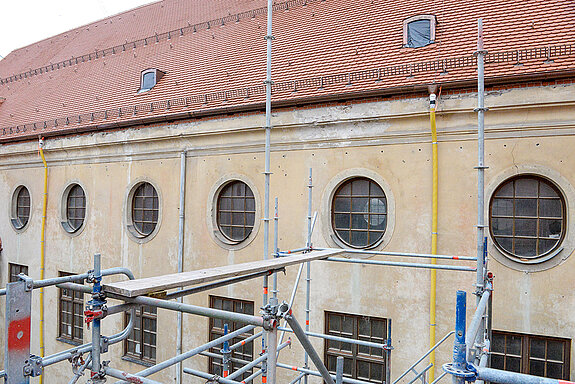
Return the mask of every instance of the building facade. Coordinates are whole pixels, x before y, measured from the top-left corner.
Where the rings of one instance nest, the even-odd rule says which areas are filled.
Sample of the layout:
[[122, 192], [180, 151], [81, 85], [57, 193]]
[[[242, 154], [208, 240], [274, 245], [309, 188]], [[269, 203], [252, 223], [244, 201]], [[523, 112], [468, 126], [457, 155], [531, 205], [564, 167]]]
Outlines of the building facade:
[[[575, 114], [574, 37], [567, 27], [575, 12], [567, 1], [520, 4], [485, 2], [484, 13], [456, 4], [438, 6], [419, 1], [393, 6], [380, 2], [306, 1], [277, 3], [274, 16], [274, 83], [271, 149], [271, 197], [279, 200], [279, 249], [288, 250], [306, 245], [309, 171], [313, 169], [313, 211], [318, 213], [312, 238], [313, 246], [428, 253], [431, 245], [432, 147], [429, 110], [430, 88], [439, 96], [437, 109], [439, 181], [438, 252], [445, 255], [475, 256], [476, 250], [477, 196], [477, 95], [474, 55], [477, 17], [485, 17], [486, 79], [486, 209], [489, 267], [494, 275], [492, 366], [567, 380], [574, 377], [571, 342], [575, 334], [573, 281], [575, 240], [575, 158], [572, 154]], [[177, 272], [180, 213], [185, 219], [184, 271], [263, 259], [264, 142], [263, 81], [265, 74], [265, 14], [262, 1], [218, 2], [211, 5], [165, 0], [91, 24], [16, 51], [0, 62], [0, 187], [1, 287], [22, 272], [39, 279], [44, 168], [38, 154], [38, 136], [43, 137], [48, 173], [48, 201], [46, 223], [46, 277], [91, 270], [93, 253], [101, 253], [103, 267], [124, 266], [140, 278]], [[428, 350], [430, 273], [422, 269], [313, 262], [310, 325], [314, 332], [384, 342], [390, 318], [393, 349], [390, 362], [378, 352], [314, 339], [313, 343], [331, 369], [335, 356], [346, 356], [346, 374], [380, 384], [389, 364], [393, 380]], [[141, 307], [135, 331], [125, 343], [110, 348], [111, 367], [133, 372], [176, 355], [176, 313]], [[81, 318], [87, 296], [53, 288], [45, 290], [45, 355], [91, 340]], [[186, 303], [257, 314], [262, 304], [261, 280], [253, 280], [186, 297]], [[437, 340], [454, 328], [455, 290], [474, 291], [475, 273], [439, 270], [437, 288]], [[183, 316], [183, 351], [221, 335], [223, 324], [205, 318]], [[298, 269], [290, 266], [279, 279], [279, 299], [288, 301]], [[69, 381], [72, 372], [64, 363], [46, 368], [46, 383]], [[296, 343], [281, 353], [280, 362], [301, 366], [304, 352]], [[183, 365], [203, 371], [221, 369], [217, 361], [198, 356]], [[104, 335], [121, 331], [127, 319], [115, 314], [103, 322]], [[299, 319], [306, 317], [303, 283], [295, 298], [294, 312]], [[451, 360], [451, 342], [438, 350], [436, 376], [442, 364]], [[179, 211], [182, 156], [185, 160], [185, 211]], [[236, 356], [249, 360], [260, 353], [260, 344], [243, 348]], [[174, 367], [152, 377], [165, 383], [176, 382]], [[39, 314], [33, 310], [32, 348], [37, 350]], [[290, 382], [297, 375], [282, 370], [280, 382]], [[186, 375], [182, 382], [201, 382]]]

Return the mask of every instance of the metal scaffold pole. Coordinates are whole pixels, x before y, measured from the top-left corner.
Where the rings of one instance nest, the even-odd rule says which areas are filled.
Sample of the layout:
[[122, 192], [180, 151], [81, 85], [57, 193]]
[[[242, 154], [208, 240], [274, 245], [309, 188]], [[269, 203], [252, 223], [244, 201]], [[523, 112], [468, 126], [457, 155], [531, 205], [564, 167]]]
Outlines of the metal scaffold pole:
[[[308, 227], [306, 249], [311, 250], [313, 246], [312, 243], [312, 204], [313, 190], [312, 167], [309, 170], [308, 195], [308, 212], [307, 221]], [[310, 331], [310, 306], [311, 284], [311, 264], [309, 261], [306, 265], [306, 307], [305, 312], [306, 316], [305, 331], [308, 332]], [[309, 368], [309, 358], [307, 350], [304, 356], [304, 368], [307, 369]], [[308, 382], [308, 377], [307, 373], [304, 377], [304, 383], [307, 384]]]

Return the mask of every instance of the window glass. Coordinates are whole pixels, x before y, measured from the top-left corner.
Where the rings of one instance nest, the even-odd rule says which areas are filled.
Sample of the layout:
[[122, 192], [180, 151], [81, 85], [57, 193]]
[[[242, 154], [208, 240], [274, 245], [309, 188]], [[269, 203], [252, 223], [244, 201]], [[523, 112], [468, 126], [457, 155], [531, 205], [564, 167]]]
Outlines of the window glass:
[[565, 201], [563, 196], [555, 185], [543, 178], [530, 175], [525, 175], [506, 180], [495, 192], [491, 200], [490, 209], [490, 228], [493, 239], [500, 249], [513, 258], [521, 262], [536, 262], [547, 254], [558, 248], [562, 240], [565, 230]]
[[346, 244], [355, 247], [363, 248], [371, 246], [375, 244], [383, 237], [387, 224], [387, 202], [386, 197], [382, 189], [378, 184], [371, 180], [366, 178], [359, 177], [345, 181], [335, 192], [332, 204], [332, 224], [338, 238]]
[[248, 238], [253, 229], [255, 218], [255, 199], [253, 193], [247, 184], [241, 181], [236, 180], [225, 185], [220, 192], [217, 201], [217, 220], [218, 226], [222, 234], [228, 239], [235, 242], [240, 242]]
[[143, 182], [137, 186], [132, 198], [132, 223], [138, 234], [144, 237], [149, 236], [154, 230], [158, 222], [159, 214], [159, 198], [156, 190], [149, 182]]
[[[81, 292], [59, 288], [59, 327], [58, 334], [59, 338], [73, 343], [74, 344], [81, 344], [83, 341], [83, 324], [84, 302], [84, 294]], [[72, 273], [60, 272], [58, 276], [66, 276], [73, 275]], [[83, 284], [80, 280], [77, 284]]]
[[142, 83], [141, 90], [148, 90], [154, 87], [156, 83], [156, 76], [155, 71], [149, 71], [151, 72], [147, 72], [142, 75]]
[[[328, 370], [335, 375], [337, 364], [337, 356], [344, 356], [344, 376], [346, 377], [374, 383], [381, 383], [385, 380], [386, 360], [387, 356], [382, 349], [356, 345], [342, 341], [326, 340], [324, 357]], [[325, 326], [326, 334], [334, 336], [382, 344], [386, 342], [387, 332], [387, 319], [374, 317], [330, 312], [325, 312], [326, 322]]]
[[[156, 360], [157, 326], [157, 308], [150, 306], [140, 306], [136, 308], [136, 315], [134, 321], [134, 327], [132, 333], [124, 342], [124, 356], [147, 363], [154, 364]], [[129, 320], [129, 314], [125, 315], [125, 323], [127, 324]]]
[[[220, 309], [243, 314], [254, 315], [254, 302], [242, 300], [214, 296], [210, 296], [210, 308]], [[232, 351], [232, 358], [248, 361], [252, 361], [254, 356], [253, 353], [253, 342], [248, 342]], [[209, 339], [211, 341], [224, 335], [224, 324], [226, 321], [214, 318], [210, 318], [209, 326], [210, 330]], [[223, 371], [222, 360], [210, 357], [209, 362], [209, 372], [219, 376], [223, 376]], [[242, 334], [230, 341], [230, 345], [237, 344], [254, 334], [253, 330], [247, 333]], [[227, 322], [229, 332], [235, 331], [246, 325], [230, 321]], [[230, 374], [244, 365], [237, 362], [232, 362], [230, 369]], [[238, 377], [238, 381], [248, 378], [253, 372], [253, 370], [249, 370]], [[209, 350], [214, 353], [221, 354], [221, 345], [213, 349]]]
[[13, 224], [17, 230], [25, 227], [29, 221], [30, 213], [30, 196], [29, 192], [27, 188], [23, 186], [18, 188], [14, 197], [15, 200], [13, 204]]
[[431, 20], [416, 20], [408, 23], [407, 28], [407, 46], [412, 48], [416, 48], [425, 46], [431, 43]]
[[76, 184], [71, 187], [68, 193], [66, 200], [66, 216], [67, 222], [71, 232], [75, 232], [82, 227], [85, 217], [86, 205], [86, 201], [84, 192], [80, 185]]
[[562, 380], [562, 379], [569, 380], [569, 361], [571, 340], [559, 338], [536, 335], [530, 335], [493, 330], [492, 343], [491, 364], [492, 368], [533, 375]]
[[9, 263], [9, 282], [15, 282], [19, 281], [18, 275], [21, 273], [28, 275], [28, 266], [11, 263]]

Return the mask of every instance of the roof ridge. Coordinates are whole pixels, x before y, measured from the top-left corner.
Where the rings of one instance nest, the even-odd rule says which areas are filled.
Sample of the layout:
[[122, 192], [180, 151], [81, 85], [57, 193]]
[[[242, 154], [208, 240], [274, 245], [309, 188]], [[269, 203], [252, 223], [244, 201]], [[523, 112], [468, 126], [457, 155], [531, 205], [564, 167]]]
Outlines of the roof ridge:
[[[94, 122], [98, 120], [104, 121], [110, 118], [120, 118], [129, 114], [135, 116], [140, 112], [149, 113], [161, 108], [167, 112], [173, 107], [183, 106], [187, 108], [194, 104], [204, 105], [212, 101], [226, 102], [231, 98], [241, 98], [246, 99], [251, 96], [265, 93], [265, 85], [253, 86], [205, 93], [192, 96], [186, 96], [146, 103], [137, 104], [116, 108], [30, 123], [9, 127], [1, 128], [2, 132], [0, 136], [4, 136], [27, 131], [27, 126], [31, 126], [33, 130], [39, 129], [36, 125], [42, 125], [41, 129], [54, 128], [60, 125], [81, 124], [85, 121]], [[382, 81], [383, 77], [403, 75], [409, 78], [418, 73], [437, 71], [443, 74], [449, 69], [475, 66], [477, 58], [473, 53], [463, 56], [377, 68], [292, 80], [287, 80], [272, 83], [272, 92], [285, 91], [296, 92], [301, 89], [315, 87], [320, 90], [327, 86], [346, 82], [349, 85], [353, 85], [353, 81], [367, 80], [372, 79], [376, 82]], [[575, 56], [575, 43], [571, 44], [562, 44], [489, 53], [485, 57], [485, 64], [508, 63], [519, 65], [524, 61], [538, 59], [545, 59], [543, 63], [551, 62], [555, 58], [570, 56]]]
[[[33, 69], [0, 79], [0, 85], [3, 85], [45, 73], [79, 64], [111, 54], [126, 51], [126, 47], [134, 49], [140, 46], [147, 46], [149, 41], [157, 43], [164, 40], [167, 41], [171, 39], [173, 35], [177, 35], [182, 36], [190, 32], [194, 33], [200, 30], [208, 30], [213, 26], [220, 25], [224, 25], [229, 22], [238, 22], [243, 19], [254, 18], [259, 15], [267, 14], [267, 6], [258, 8], [202, 22], [194, 24], [189, 24], [186, 26], [140, 39], [89, 53]], [[324, 2], [327, 0], [285, 0], [285, 1], [273, 4], [272, 11], [281, 10], [288, 10], [296, 6], [305, 6], [309, 3]], [[82, 27], [78, 27], [62, 34], [75, 30]]]

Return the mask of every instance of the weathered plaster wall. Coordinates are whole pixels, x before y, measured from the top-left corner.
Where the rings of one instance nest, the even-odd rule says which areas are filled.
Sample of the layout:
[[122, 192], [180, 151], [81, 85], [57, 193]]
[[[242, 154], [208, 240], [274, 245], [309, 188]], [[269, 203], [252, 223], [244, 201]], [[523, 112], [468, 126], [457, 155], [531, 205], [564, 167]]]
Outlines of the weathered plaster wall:
[[[185, 270], [263, 259], [263, 226], [248, 246], [231, 250], [220, 246], [209, 232], [210, 194], [217, 182], [227, 175], [241, 175], [255, 186], [254, 192], [263, 202], [263, 115], [251, 115], [47, 140], [46, 153], [49, 166], [49, 198], [46, 247], [48, 277], [56, 276], [58, 271], [83, 272], [92, 267], [92, 253], [101, 252], [103, 267], [126, 266], [139, 278], [177, 271], [179, 167], [181, 150], [187, 150]], [[313, 238], [314, 246], [333, 246], [326, 208], [331, 186], [343, 173], [364, 172], [377, 174], [387, 185], [394, 201], [394, 228], [389, 240], [377, 248], [393, 251], [429, 252], [431, 239], [431, 149], [426, 99], [411, 99], [280, 111], [273, 118], [271, 196], [280, 198], [280, 248], [285, 249], [304, 246], [306, 235], [308, 168], [314, 168], [313, 208], [320, 211]], [[318, 262], [312, 264], [312, 297], [311, 330], [324, 332], [324, 310], [392, 318], [393, 334], [392, 377], [396, 377], [428, 349], [429, 271]], [[575, 157], [571, 154], [575, 135], [574, 86], [517, 89], [490, 93], [487, 98], [486, 142], [487, 184], [515, 165], [535, 165], [558, 173], [569, 183], [575, 186]], [[475, 256], [476, 192], [476, 98], [472, 93], [441, 98], [438, 109], [439, 149], [439, 253]], [[573, 338], [575, 334], [575, 295], [570, 288], [575, 264], [571, 256], [558, 266], [542, 272], [523, 273], [504, 266], [492, 258], [489, 266], [496, 276], [494, 302], [494, 325], [495, 329]], [[42, 170], [34, 142], [0, 146], [0, 233], [4, 248], [1, 257], [0, 286], [6, 283], [8, 262], [27, 264], [34, 279], [39, 276]], [[160, 230], [148, 242], [134, 242], [125, 226], [126, 197], [132, 184], [147, 179], [159, 188], [161, 213]], [[473, 291], [474, 273], [439, 271], [438, 276], [438, 339], [453, 329], [455, 290]], [[88, 204], [85, 229], [77, 236], [69, 236], [60, 225], [61, 194], [72, 181], [80, 182], [85, 188]], [[21, 183], [29, 187], [33, 201], [29, 226], [21, 233], [14, 232], [9, 220], [12, 191]], [[158, 311], [158, 362], [175, 354], [176, 315]], [[57, 333], [57, 290], [46, 289], [46, 328], [47, 354], [70, 347], [55, 340]], [[208, 319], [184, 316], [184, 350], [207, 342]], [[255, 280], [211, 291], [217, 295], [252, 300], [261, 306], [261, 280]], [[111, 359], [114, 367], [137, 373], [143, 367], [121, 360], [121, 347], [116, 345], [105, 359]], [[280, 299], [288, 300], [298, 267], [289, 267], [286, 276], [280, 275]], [[48, 383], [64, 382], [71, 372], [65, 364], [47, 368]], [[298, 345], [282, 353], [281, 361], [301, 365], [303, 350]], [[305, 289], [302, 281], [294, 309], [297, 318], [304, 319]], [[122, 317], [117, 315], [103, 321], [105, 335], [121, 329]], [[208, 293], [186, 298], [187, 303], [208, 306]], [[198, 357], [184, 364], [202, 370], [207, 370], [207, 358]], [[447, 345], [438, 352], [439, 365], [451, 359], [451, 345]], [[161, 382], [171, 382], [175, 374], [173, 368], [154, 377]], [[33, 350], [38, 351], [38, 314], [34, 315]], [[314, 339], [314, 345], [322, 352], [324, 342]], [[467, 301], [471, 315], [474, 299], [471, 294]], [[282, 372], [285, 381], [294, 374]], [[91, 333], [85, 331], [84, 338], [88, 342]], [[570, 210], [575, 201], [567, 201]]]

